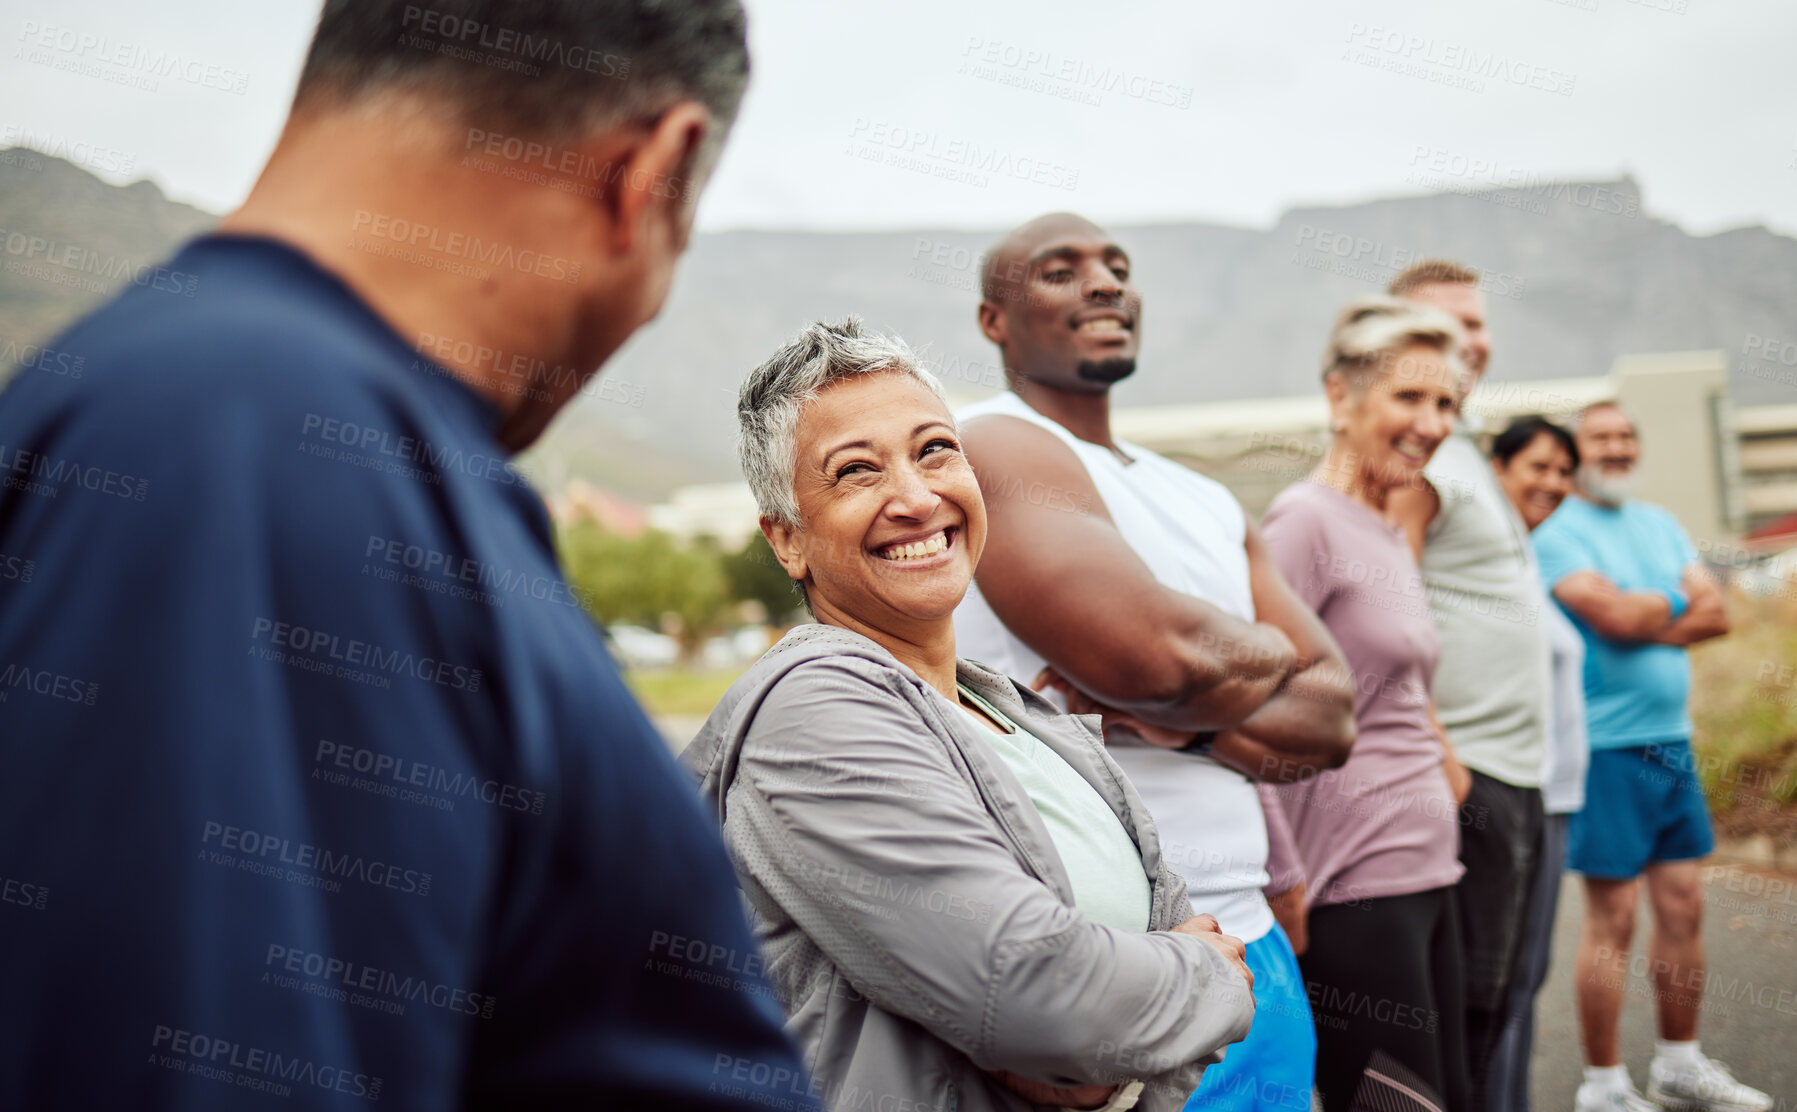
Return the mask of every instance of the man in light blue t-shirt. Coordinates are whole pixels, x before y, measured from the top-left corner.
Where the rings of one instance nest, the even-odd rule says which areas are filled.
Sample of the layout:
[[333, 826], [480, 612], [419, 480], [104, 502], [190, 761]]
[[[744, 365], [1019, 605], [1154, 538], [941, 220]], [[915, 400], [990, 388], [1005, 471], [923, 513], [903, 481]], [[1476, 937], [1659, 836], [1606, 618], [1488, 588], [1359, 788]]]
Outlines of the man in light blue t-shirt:
[[1664, 1106], [1735, 1112], [1766, 1112], [1772, 1098], [1733, 1080], [1724, 1067], [1702, 1056], [1697, 1040], [1698, 1009], [1706, 966], [1700, 931], [1704, 900], [1698, 862], [1713, 846], [1709, 819], [1690, 750], [1688, 646], [1728, 632], [1721, 591], [1702, 568], [1684, 530], [1667, 510], [1631, 498], [1640, 448], [1633, 420], [1617, 405], [1605, 402], [1581, 412], [1577, 430], [1579, 497], [1568, 498], [1533, 534], [1544, 584], [1577, 627], [1586, 643], [1584, 680], [1591, 755], [1584, 808], [1570, 823], [1568, 864], [1585, 875], [1586, 909], [1575, 980], [1587, 1066], [1575, 1112], [1648, 1112], [1656, 1107], [1638, 1096], [1619, 1057], [1618, 1030], [1640, 877], [1645, 873], [1654, 917], [1653, 966], [1660, 1030], [1646, 1097]]

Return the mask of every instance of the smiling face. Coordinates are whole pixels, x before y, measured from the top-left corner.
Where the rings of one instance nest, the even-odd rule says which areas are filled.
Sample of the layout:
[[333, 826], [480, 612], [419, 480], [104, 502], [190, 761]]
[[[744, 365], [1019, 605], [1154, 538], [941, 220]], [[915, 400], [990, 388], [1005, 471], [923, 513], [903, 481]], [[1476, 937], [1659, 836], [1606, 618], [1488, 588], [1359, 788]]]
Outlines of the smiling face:
[[1620, 409], [1612, 405], [1604, 405], [1587, 410], [1580, 420], [1575, 436], [1582, 462], [1577, 474], [1577, 482], [1581, 492], [1593, 500], [1607, 505], [1618, 506], [1632, 494], [1637, 481], [1636, 469], [1640, 453], [1638, 436], [1632, 420]]
[[986, 513], [978, 486], [944, 402], [921, 383], [901, 373], [872, 373], [836, 381], [803, 408], [796, 432], [794, 489], [802, 526], [795, 530], [766, 518], [762, 527], [787, 573], [804, 583], [813, 612], [821, 622], [916, 641], [923, 627], [950, 622], [972, 579], [986, 535]]
[[[1370, 490], [1384, 490], [1417, 482], [1437, 447], [1449, 435], [1458, 407], [1459, 389], [1455, 371], [1442, 353], [1427, 345], [1415, 344], [1384, 360], [1380, 368], [1332, 375], [1326, 383], [1338, 445], [1346, 450], [1344, 465], [1353, 468], [1350, 484]], [[1363, 383], [1352, 382], [1353, 376], [1362, 376]]]
[[1494, 459], [1493, 464], [1499, 484], [1517, 510], [1528, 529], [1532, 531], [1550, 516], [1573, 489], [1574, 466], [1572, 456], [1552, 434], [1542, 432], [1507, 462]]
[[991, 294], [980, 306], [980, 324], [986, 336], [1003, 349], [1007, 368], [1046, 387], [1071, 393], [1098, 394], [1134, 371], [1139, 344], [1141, 297], [1131, 283], [1129, 257], [1097, 227], [1077, 216], [1058, 215], [1039, 219], [1018, 229], [993, 252], [988, 268], [988, 283]]

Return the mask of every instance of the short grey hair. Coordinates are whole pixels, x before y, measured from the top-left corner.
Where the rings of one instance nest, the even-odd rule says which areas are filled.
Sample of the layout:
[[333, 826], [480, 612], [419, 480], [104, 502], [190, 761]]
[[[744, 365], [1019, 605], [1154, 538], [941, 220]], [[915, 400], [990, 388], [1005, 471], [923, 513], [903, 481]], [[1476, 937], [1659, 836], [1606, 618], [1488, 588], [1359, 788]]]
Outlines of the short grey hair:
[[1461, 328], [1458, 322], [1439, 308], [1386, 296], [1371, 296], [1353, 302], [1338, 315], [1323, 356], [1322, 372], [1325, 379], [1332, 374], [1381, 370], [1389, 360], [1413, 345], [1427, 346], [1441, 353], [1458, 380], [1464, 382], [1465, 368], [1461, 355]]
[[317, 103], [346, 107], [381, 93], [422, 93], [454, 105], [467, 125], [521, 137], [573, 144], [593, 132], [656, 120], [679, 101], [696, 100], [711, 114], [712, 124], [683, 174], [693, 186], [692, 195], [709, 174], [740, 108], [749, 73], [746, 19], [739, 0], [537, 0], [529, 5], [488, 0], [348, 0], [326, 0], [297, 85], [295, 111]]
[[1581, 433], [1590, 414], [1600, 410], [1612, 409], [1620, 413], [1629, 423], [1637, 438], [1640, 439], [1640, 424], [1632, 410], [1616, 400], [1602, 400], [1587, 405], [1578, 411], [1572, 422], [1572, 432], [1575, 437]]
[[745, 378], [738, 395], [739, 455], [742, 471], [755, 497], [760, 515], [796, 529], [801, 527], [794, 485], [796, 474], [796, 431], [803, 407], [829, 385], [854, 376], [878, 373], [906, 374], [927, 387], [939, 398], [945, 397], [939, 380], [919, 365], [917, 357], [902, 339], [864, 332], [861, 320], [851, 315], [838, 324], [813, 322]]

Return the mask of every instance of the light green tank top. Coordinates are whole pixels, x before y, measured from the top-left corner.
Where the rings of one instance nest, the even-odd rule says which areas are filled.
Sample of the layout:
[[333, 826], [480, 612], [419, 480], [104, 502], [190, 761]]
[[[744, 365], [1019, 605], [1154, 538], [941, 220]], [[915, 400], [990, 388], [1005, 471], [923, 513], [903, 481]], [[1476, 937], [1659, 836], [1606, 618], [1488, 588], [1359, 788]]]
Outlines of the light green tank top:
[[1006, 729], [1001, 736], [965, 706], [956, 706], [976, 724], [979, 733], [1018, 778], [1034, 804], [1069, 875], [1077, 909], [1092, 921], [1123, 931], [1145, 933], [1150, 922], [1152, 893], [1139, 851], [1120, 820], [1098, 791], [1055, 751], [962, 684], [957, 686], [961, 695]]

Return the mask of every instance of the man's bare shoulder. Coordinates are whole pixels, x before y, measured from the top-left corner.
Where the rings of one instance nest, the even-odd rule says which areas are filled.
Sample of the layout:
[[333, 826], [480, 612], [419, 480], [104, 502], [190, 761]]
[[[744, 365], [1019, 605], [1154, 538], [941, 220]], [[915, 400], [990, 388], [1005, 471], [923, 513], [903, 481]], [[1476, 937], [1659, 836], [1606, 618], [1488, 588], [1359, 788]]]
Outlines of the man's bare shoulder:
[[1073, 449], [1052, 432], [1031, 421], [1008, 414], [986, 414], [970, 419], [961, 429], [963, 446], [989, 500], [1021, 483], [1037, 485], [1045, 484], [1077, 494], [1094, 496], [1097, 492], [1087, 469]]
[[969, 455], [982, 463], [978, 457], [989, 457], [992, 465], [1002, 467], [1013, 466], [1020, 457], [1029, 461], [1050, 460], [1060, 456], [1077, 463], [1077, 455], [1053, 433], [1032, 421], [1016, 415], [1001, 413], [987, 413], [971, 417], [960, 426], [963, 443]]

